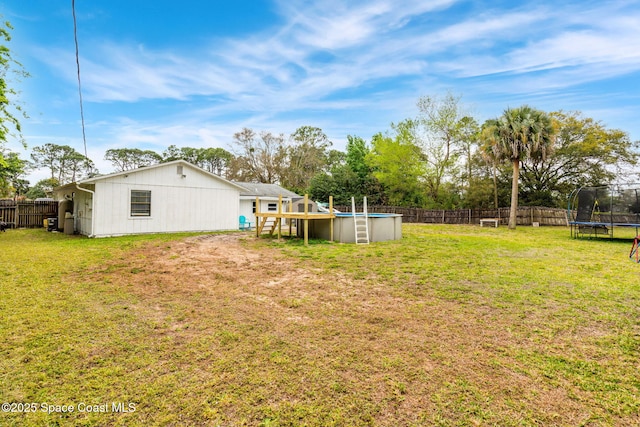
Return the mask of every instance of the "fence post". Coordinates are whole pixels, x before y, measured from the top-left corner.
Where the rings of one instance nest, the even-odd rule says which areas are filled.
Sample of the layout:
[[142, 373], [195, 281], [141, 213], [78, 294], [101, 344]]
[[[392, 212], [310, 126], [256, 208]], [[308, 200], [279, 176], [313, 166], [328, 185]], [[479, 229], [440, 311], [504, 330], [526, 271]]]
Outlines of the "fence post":
[[534, 207], [530, 207], [530, 211], [531, 223], [530, 225], [533, 225], [534, 219], [534, 209], [535, 209]]
[[22, 222], [23, 214], [23, 209], [21, 209], [21, 205], [19, 202], [16, 206], [16, 228], [22, 228], [23, 226], [23, 220]]

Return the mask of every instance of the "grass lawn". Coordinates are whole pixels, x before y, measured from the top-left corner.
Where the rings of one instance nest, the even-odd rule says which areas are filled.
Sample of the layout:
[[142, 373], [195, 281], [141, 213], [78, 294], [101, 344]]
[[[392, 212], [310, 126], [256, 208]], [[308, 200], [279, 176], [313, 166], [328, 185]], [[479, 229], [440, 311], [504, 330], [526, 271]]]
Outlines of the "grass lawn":
[[405, 224], [403, 240], [362, 245], [314, 242], [306, 248], [299, 240], [256, 239], [247, 234], [138, 236], [95, 240], [38, 230], [12, 230], [0, 234], [0, 401], [17, 412], [0, 412], [1, 426], [131, 426], [136, 425], [219, 426], [611, 426], [640, 425], [640, 265], [629, 261], [630, 240], [573, 240], [568, 229], [521, 227], [517, 229]]

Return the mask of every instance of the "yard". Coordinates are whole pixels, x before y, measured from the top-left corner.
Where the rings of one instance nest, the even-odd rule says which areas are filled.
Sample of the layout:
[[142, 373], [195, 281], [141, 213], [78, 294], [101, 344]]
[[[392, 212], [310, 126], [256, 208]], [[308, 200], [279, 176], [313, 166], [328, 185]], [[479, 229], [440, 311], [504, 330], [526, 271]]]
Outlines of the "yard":
[[93, 239], [34, 230], [12, 230], [0, 234], [0, 399], [3, 403], [0, 426], [132, 425], [184, 426], [481, 426], [621, 426], [640, 425], [640, 265], [629, 261], [630, 240], [572, 240], [567, 228], [496, 228], [405, 224], [403, 240], [362, 245], [315, 242], [306, 247], [296, 240], [256, 239], [250, 234], [164, 235]]

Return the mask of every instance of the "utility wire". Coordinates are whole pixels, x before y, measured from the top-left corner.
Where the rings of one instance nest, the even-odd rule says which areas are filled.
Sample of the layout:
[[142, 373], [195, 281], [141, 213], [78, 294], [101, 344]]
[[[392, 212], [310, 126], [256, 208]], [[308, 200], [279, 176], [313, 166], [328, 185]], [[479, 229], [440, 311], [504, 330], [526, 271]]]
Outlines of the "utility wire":
[[79, 57], [79, 53], [77, 33], [77, 23], [75, 9], [75, 0], [71, 0], [74, 29], [75, 51], [77, 70], [78, 89], [79, 95], [82, 132], [84, 147], [84, 153], [86, 158], [88, 158], [84, 116], [83, 106], [83, 102], [81, 84], [80, 64]]

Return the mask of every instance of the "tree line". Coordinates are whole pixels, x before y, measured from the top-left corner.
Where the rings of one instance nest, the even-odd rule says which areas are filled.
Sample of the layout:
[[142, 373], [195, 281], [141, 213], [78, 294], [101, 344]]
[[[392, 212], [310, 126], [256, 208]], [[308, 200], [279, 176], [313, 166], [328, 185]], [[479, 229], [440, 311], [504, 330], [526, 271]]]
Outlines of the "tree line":
[[[505, 110], [503, 115], [479, 125], [473, 117], [461, 113], [460, 98], [449, 94], [441, 98], [426, 96], [418, 100], [418, 116], [391, 124], [387, 131], [375, 134], [368, 141], [358, 136], [348, 134], [345, 151], [337, 150], [321, 128], [304, 125], [288, 136], [244, 128], [234, 135], [228, 149], [213, 147], [202, 148], [170, 146], [162, 152], [132, 148], [107, 149], [104, 159], [110, 162], [116, 172], [182, 159], [229, 180], [252, 182], [275, 183], [300, 194], [308, 193], [313, 199], [326, 200], [332, 195], [336, 204], [349, 204], [352, 196], [358, 200], [367, 195], [370, 204], [443, 209], [517, 206], [517, 200], [526, 205], [565, 207], [568, 193], [581, 185], [602, 185], [625, 176], [631, 181], [638, 176], [627, 172], [638, 162], [638, 143], [631, 141], [624, 131], [607, 128], [600, 122], [576, 112], [543, 112], [527, 106]], [[23, 194], [29, 197], [45, 197], [54, 187], [99, 174], [94, 162], [69, 146], [50, 143], [33, 147], [29, 161], [20, 159], [18, 154], [3, 152], [1, 195]], [[50, 176], [32, 186], [21, 177], [32, 168], [47, 169]]]
[[[159, 163], [182, 159], [229, 180], [275, 183], [300, 194], [307, 193], [314, 199], [326, 201], [331, 194], [336, 204], [349, 204], [352, 197], [368, 197], [369, 203], [413, 207], [445, 209], [510, 206], [514, 209], [519, 204], [565, 208], [568, 194], [578, 186], [600, 185], [625, 178], [629, 181], [637, 180], [638, 143], [622, 130], [608, 128], [601, 122], [577, 112], [544, 112], [528, 106], [505, 110], [502, 115], [481, 124], [465, 110], [460, 97], [450, 93], [443, 96], [422, 96], [416, 102], [416, 116], [390, 125], [388, 129], [375, 134], [368, 140], [356, 135], [347, 135], [345, 151], [337, 150], [322, 129], [303, 125], [288, 136], [245, 128], [234, 134], [227, 148], [211, 147], [197, 148], [172, 145], [162, 152], [132, 148], [107, 149], [104, 159], [111, 163], [115, 171], [124, 171]], [[0, 53], [0, 197], [23, 195], [32, 198], [45, 196], [53, 187], [99, 174], [94, 162], [69, 146], [49, 143], [33, 147], [28, 160], [6, 149], [5, 142], [9, 135], [20, 136], [19, 116], [28, 117], [9, 100], [16, 92], [8, 88], [5, 76], [10, 72], [23, 77], [27, 75], [3, 44]], [[50, 176], [32, 186], [23, 178], [33, 168], [48, 169]], [[0, 28], [0, 37], [9, 40], [10, 24]]]

